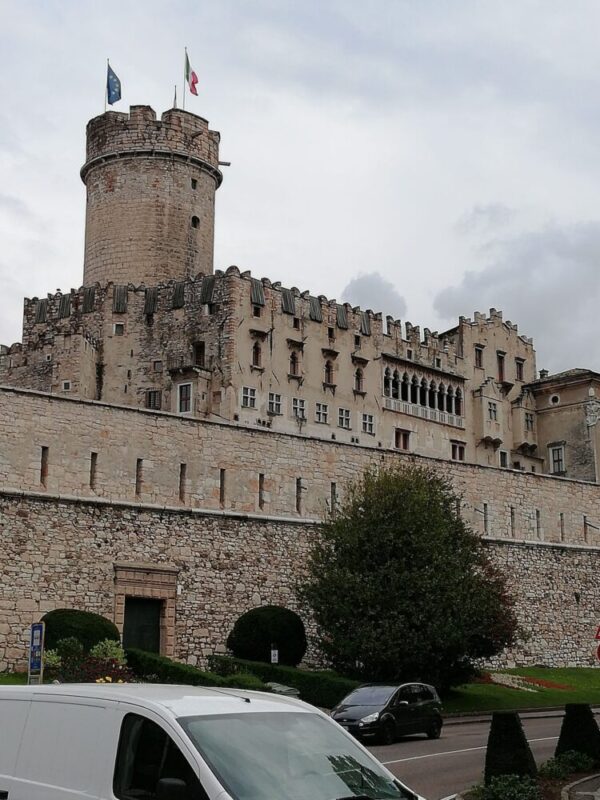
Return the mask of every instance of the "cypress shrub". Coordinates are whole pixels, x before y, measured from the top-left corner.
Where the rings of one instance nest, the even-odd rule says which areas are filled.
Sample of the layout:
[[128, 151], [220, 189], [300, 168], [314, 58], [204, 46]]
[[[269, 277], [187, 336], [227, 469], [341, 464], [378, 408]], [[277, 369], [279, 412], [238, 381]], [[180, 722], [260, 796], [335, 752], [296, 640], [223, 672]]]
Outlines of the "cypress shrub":
[[485, 781], [486, 787], [496, 777], [506, 775], [514, 775], [524, 777], [535, 777], [537, 773], [537, 768], [523, 729], [520, 718], [515, 711], [493, 712], [487, 747], [485, 765]]
[[573, 751], [587, 755], [592, 758], [595, 764], [600, 763], [600, 731], [589, 704], [578, 703], [566, 704], [560, 733], [555, 752], [555, 758], [568, 752]]
[[118, 629], [114, 623], [100, 615], [90, 612], [73, 609], [56, 609], [45, 614], [41, 619], [45, 624], [45, 649], [56, 649], [58, 642], [65, 639], [74, 638], [80, 642], [85, 653], [101, 641], [108, 640], [120, 641]]
[[237, 658], [270, 663], [271, 655], [271, 645], [276, 644], [279, 656], [279, 663], [289, 666], [296, 666], [302, 659], [306, 651], [307, 644], [304, 625], [299, 615], [288, 609], [277, 606], [264, 606], [250, 610], [238, 618], [227, 640], [227, 646]]

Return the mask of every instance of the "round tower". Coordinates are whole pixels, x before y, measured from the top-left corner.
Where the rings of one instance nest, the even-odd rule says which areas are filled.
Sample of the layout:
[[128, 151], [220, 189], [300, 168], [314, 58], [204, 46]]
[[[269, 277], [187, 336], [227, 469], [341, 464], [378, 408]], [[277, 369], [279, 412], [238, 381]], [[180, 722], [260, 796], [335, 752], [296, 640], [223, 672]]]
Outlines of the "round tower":
[[110, 111], [89, 121], [87, 128], [86, 162], [80, 172], [87, 191], [84, 268], [83, 285], [112, 281], [117, 284], [151, 285], [173, 279], [182, 280], [199, 272], [213, 273], [215, 191], [223, 180], [218, 164], [219, 133], [209, 129], [207, 120], [186, 111], [175, 109], [166, 111], [158, 122], [155, 113], [149, 106], [131, 106], [129, 114]]

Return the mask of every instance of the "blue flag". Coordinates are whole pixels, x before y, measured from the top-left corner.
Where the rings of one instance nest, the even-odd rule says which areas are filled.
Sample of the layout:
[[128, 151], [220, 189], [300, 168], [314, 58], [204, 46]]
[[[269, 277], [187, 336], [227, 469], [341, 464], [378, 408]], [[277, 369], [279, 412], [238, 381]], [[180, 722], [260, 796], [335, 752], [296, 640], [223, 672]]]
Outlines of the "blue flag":
[[121, 99], [121, 83], [115, 72], [113, 70], [110, 65], [107, 65], [107, 100], [110, 106]]

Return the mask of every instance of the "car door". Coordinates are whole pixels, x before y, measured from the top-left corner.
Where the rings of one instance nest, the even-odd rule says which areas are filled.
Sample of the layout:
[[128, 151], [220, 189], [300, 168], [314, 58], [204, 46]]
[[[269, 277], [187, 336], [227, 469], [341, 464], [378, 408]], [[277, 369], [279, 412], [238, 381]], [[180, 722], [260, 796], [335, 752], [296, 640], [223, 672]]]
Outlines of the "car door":
[[397, 721], [397, 729], [399, 736], [413, 732], [412, 715], [412, 693], [410, 685], [404, 685], [398, 690], [397, 695], [395, 716]]
[[414, 730], [413, 732], [420, 733], [426, 731], [428, 726], [427, 711], [427, 700], [429, 695], [425, 690], [424, 686], [420, 684], [414, 684], [412, 687], [413, 703], [412, 705], [413, 711], [412, 715]]

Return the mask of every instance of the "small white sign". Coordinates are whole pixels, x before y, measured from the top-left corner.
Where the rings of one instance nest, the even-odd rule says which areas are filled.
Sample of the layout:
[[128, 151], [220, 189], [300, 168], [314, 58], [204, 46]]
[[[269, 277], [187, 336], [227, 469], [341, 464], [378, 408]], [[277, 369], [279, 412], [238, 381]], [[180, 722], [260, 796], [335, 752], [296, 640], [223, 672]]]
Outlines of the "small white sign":
[[271, 648], [271, 663], [274, 664], [278, 664], [279, 658], [278, 649]]

